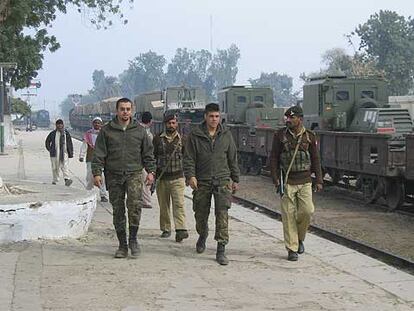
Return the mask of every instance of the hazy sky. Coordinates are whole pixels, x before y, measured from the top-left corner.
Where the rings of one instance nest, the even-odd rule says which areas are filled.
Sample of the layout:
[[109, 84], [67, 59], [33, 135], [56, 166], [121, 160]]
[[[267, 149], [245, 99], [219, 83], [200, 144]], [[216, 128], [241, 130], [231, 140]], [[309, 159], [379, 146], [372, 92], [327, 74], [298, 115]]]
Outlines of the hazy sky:
[[38, 96], [31, 98], [33, 107], [54, 110], [68, 93], [84, 93], [92, 87], [92, 72], [96, 69], [103, 69], [107, 75], [117, 75], [127, 68], [128, 61], [142, 53], [151, 50], [163, 55], [170, 61], [177, 48], [184, 47], [191, 49], [210, 49], [210, 14], [213, 18], [213, 49], [224, 49], [235, 43], [241, 51], [237, 84], [247, 84], [247, 79], [258, 77], [261, 72], [276, 72], [290, 74], [295, 80], [295, 88], [299, 89], [301, 85], [298, 79], [299, 73], [315, 71], [321, 67], [321, 54], [328, 49], [335, 47], [343, 47], [352, 52], [344, 35], [350, 33], [357, 25], [366, 21], [370, 15], [382, 9], [389, 9], [407, 17], [414, 13], [414, 2], [403, 0], [383, 1], [349, 0], [345, 1], [303, 0], [292, 0], [288, 1], [266, 0], [245, 1], [241, 0], [159, 0], [145, 1], [135, 0], [132, 10], [126, 9], [125, 14], [130, 22], [126, 26], [118, 23], [108, 30], [94, 30], [86, 19], [72, 10], [66, 15], [59, 16], [50, 32], [56, 35], [62, 47], [56, 53], [46, 53], [43, 68], [39, 74], [42, 86], [37, 92]]

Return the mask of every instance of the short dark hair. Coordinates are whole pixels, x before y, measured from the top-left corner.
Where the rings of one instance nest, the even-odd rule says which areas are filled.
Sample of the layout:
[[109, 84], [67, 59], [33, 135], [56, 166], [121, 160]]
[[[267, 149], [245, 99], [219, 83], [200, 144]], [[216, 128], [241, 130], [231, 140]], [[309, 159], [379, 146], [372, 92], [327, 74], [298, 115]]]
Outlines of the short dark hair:
[[64, 124], [63, 120], [61, 119], [57, 119], [55, 123], [56, 125], [60, 124]]
[[171, 114], [166, 114], [164, 117], [164, 123], [168, 123], [170, 121], [174, 119], [177, 119], [177, 116], [175, 114], [169, 113]]
[[150, 123], [152, 119], [152, 114], [148, 111], [144, 111], [141, 117], [141, 119], [142, 123], [146, 124]]
[[220, 112], [219, 105], [216, 103], [210, 103], [205, 106], [205, 114], [208, 114], [210, 112]]
[[131, 106], [133, 106], [133, 104], [131, 100], [128, 98], [124, 97], [119, 99], [116, 101], [116, 111], [118, 108], [120, 103], [131, 103]]

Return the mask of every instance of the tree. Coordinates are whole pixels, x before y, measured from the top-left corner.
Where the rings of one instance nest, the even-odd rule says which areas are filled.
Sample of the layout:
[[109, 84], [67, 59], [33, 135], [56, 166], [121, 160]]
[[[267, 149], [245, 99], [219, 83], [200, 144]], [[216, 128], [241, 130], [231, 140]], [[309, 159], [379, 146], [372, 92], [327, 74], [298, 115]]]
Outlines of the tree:
[[[52, 25], [56, 18], [58, 13], [66, 13], [69, 5], [73, 6], [81, 13], [89, 13], [90, 22], [98, 28], [105, 28], [113, 24], [109, 16], [114, 15], [122, 19], [121, 6], [122, 0], [50, 0], [46, 1], [42, 0], [10, 0], [1, 2], [0, 11], [0, 59], [4, 61], [17, 63], [17, 68], [6, 72], [6, 81], [10, 80], [12, 85], [16, 88], [23, 88], [27, 86], [32, 78], [37, 77], [37, 71], [42, 68], [43, 59], [43, 55], [46, 50], [53, 52], [57, 50], [60, 46], [55, 36], [49, 34], [47, 29]], [[134, 0], [123, 0], [131, 2]]]
[[164, 67], [166, 63], [165, 57], [152, 51], [145, 52], [147, 53], [142, 53], [137, 57], [130, 61], [128, 69], [123, 72], [119, 77], [122, 93], [127, 96], [132, 97], [140, 93], [160, 89], [164, 87], [165, 81]]
[[89, 95], [96, 97], [98, 101], [107, 98], [121, 96], [121, 87], [119, 83], [117, 78], [112, 76], [105, 76], [104, 70], [95, 70], [92, 75], [93, 83], [93, 89], [89, 91]]
[[353, 58], [347, 54], [345, 50], [341, 48], [333, 48], [326, 51], [322, 56], [322, 61], [327, 67], [325, 70], [330, 73], [339, 73], [348, 74], [348, 75], [352, 73], [352, 64]]
[[233, 43], [227, 50], [217, 50], [217, 52], [214, 56], [209, 71], [214, 80], [214, 85], [216, 90], [224, 87], [232, 85], [235, 83], [238, 70], [238, 61], [240, 57], [240, 51], [238, 47]]
[[255, 79], [249, 79], [249, 81], [252, 86], [263, 87], [271, 87], [273, 91], [274, 101], [279, 107], [283, 107], [290, 106], [296, 103], [298, 94], [293, 92], [293, 78], [285, 74], [280, 74], [276, 72], [268, 73], [264, 73], [262, 72], [259, 78]]
[[11, 113], [22, 115], [29, 115], [31, 112], [31, 106], [25, 101], [24, 101], [20, 98], [11, 98]]
[[359, 36], [360, 42], [359, 50], [363, 52], [368, 57], [372, 59], [378, 69], [383, 70], [388, 81], [390, 94], [395, 95], [406, 95], [413, 86], [414, 68], [414, 20], [410, 18], [406, 18], [394, 12], [386, 10], [382, 10], [374, 14], [363, 24], [361, 24], [350, 34]]

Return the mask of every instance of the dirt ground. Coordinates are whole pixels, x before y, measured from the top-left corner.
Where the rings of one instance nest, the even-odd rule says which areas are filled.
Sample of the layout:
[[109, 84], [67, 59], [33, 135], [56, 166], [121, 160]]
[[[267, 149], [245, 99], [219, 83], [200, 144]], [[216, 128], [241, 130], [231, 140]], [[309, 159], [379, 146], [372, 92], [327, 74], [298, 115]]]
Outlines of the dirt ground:
[[[315, 212], [313, 219], [314, 224], [375, 247], [409, 259], [414, 261], [414, 216], [405, 215], [394, 212], [388, 212], [377, 205], [365, 205], [359, 198], [359, 194], [354, 192], [336, 187], [326, 187], [322, 193], [318, 193], [314, 196]], [[269, 178], [261, 176], [241, 176], [240, 189], [237, 194], [239, 196], [261, 204], [276, 210], [280, 210], [280, 200]]]

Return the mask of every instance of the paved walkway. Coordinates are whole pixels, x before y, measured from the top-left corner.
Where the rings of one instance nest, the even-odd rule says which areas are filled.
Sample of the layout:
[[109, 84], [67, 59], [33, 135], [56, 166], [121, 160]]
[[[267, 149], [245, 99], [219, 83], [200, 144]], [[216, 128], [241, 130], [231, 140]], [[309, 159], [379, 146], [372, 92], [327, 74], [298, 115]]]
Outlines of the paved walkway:
[[[195, 254], [196, 235], [190, 199], [186, 199], [187, 216], [190, 238], [181, 243], [175, 243], [174, 238], [166, 239], [159, 238], [158, 219], [159, 214], [154, 197], [154, 209], [144, 210], [139, 235], [144, 254], [138, 259], [114, 259], [112, 256], [117, 245], [111, 222], [110, 204], [99, 205], [87, 236], [74, 240], [41, 241], [9, 244], [0, 247], [0, 273], [1, 277], [0, 298], [1, 310], [219, 310], [414, 310], [414, 277], [368, 257], [310, 234], [306, 242], [307, 252], [300, 256], [299, 262], [287, 262], [282, 239], [281, 224], [260, 214], [236, 205], [231, 208], [230, 233], [231, 239], [227, 249], [230, 265], [223, 268], [215, 262], [215, 245], [212, 231], [209, 238], [206, 253]], [[20, 133], [19, 138], [24, 140], [26, 174], [28, 179], [50, 182], [51, 178], [48, 155], [43, 150], [43, 141], [47, 132]], [[15, 177], [18, 159], [16, 150], [8, 150], [9, 156], [0, 157], [0, 176]], [[69, 164], [75, 180], [73, 187], [82, 187], [85, 165], [74, 160]], [[75, 149], [81, 145], [75, 142]], [[211, 228], [215, 227], [211, 218]]]

